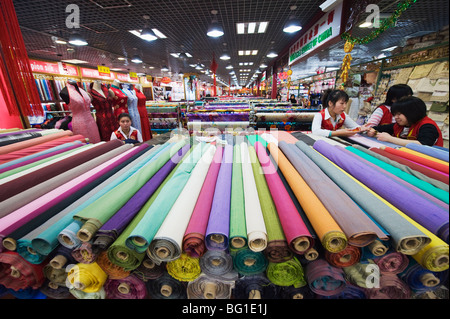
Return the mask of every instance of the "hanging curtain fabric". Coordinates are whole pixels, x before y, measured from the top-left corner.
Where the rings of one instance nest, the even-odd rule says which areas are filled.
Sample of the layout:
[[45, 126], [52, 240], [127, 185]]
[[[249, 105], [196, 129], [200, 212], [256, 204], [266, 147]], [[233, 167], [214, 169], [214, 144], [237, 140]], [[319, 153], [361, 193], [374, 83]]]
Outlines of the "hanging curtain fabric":
[[[31, 115], [43, 115], [43, 110], [40, 103], [39, 94], [35, 83], [21, 31], [12, 0], [6, 0], [0, 2], [0, 41], [2, 44], [0, 48], [1, 52], [0, 75], [0, 89], [5, 99], [8, 110], [11, 115], [20, 115], [24, 116]], [[10, 93], [14, 92], [15, 99]]]

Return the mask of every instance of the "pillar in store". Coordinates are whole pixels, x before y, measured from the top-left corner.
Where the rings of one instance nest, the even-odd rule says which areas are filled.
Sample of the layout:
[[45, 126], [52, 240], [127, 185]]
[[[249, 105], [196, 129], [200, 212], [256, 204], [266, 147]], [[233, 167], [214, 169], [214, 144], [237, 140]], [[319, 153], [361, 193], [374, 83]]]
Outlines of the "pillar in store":
[[271, 97], [272, 99], [276, 99], [277, 93], [277, 69], [276, 64], [273, 65], [272, 74], [273, 74], [272, 79], [272, 92]]

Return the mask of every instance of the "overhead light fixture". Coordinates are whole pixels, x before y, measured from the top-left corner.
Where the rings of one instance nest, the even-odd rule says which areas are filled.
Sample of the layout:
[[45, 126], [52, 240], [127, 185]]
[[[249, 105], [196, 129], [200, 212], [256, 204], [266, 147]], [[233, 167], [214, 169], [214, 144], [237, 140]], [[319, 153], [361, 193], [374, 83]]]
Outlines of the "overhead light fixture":
[[55, 39], [55, 43], [59, 44], [63, 44], [63, 45], [68, 43], [66, 41], [61, 39], [57, 39], [56, 41]]
[[272, 58], [274, 58], [278, 56], [278, 55], [275, 51], [271, 50], [267, 55], [267, 57]]
[[157, 39], [157, 37], [153, 31], [149, 28], [144, 28], [140, 33], [140, 37], [145, 40], [148, 41], [153, 41]]
[[131, 62], [136, 63], [141, 63], [143, 62], [139, 55], [134, 55], [132, 59], [131, 58]]
[[182, 52], [178, 55], [178, 58], [183, 60], [187, 60], [189, 57], [186, 53]]
[[69, 43], [73, 45], [80, 46], [84, 46], [88, 44], [88, 43], [79, 33], [75, 33], [71, 35], [69, 39]]
[[260, 68], [265, 68], [268, 66], [264, 63], [263, 62], [260, 66]]
[[[283, 31], [287, 33], [293, 33], [297, 32], [302, 29], [301, 24], [298, 18], [295, 17], [294, 13], [292, 13], [289, 19], [285, 24], [283, 28]], [[296, 10], [297, 8], [298, 7], [294, 5], [290, 7], [290, 9], [292, 12]]]
[[65, 62], [71, 64], [85, 64], [89, 62], [81, 60], [75, 59], [70, 59], [68, 60], [62, 60], [62, 62]]
[[397, 46], [391, 46], [393, 47], [389, 47], [382, 50], [380, 51], [392, 51], [397, 48], [399, 47]]
[[225, 51], [220, 57], [221, 60], [227, 60], [231, 59], [231, 58]]
[[229, 63], [226, 67], [226, 69], [233, 69], [233, 66], [230, 64]]
[[161, 71], [165, 72], [169, 71], [169, 68], [168, 67], [164, 65], [161, 69]]
[[[222, 36], [224, 33], [222, 26], [218, 23], [218, 21], [216, 17], [214, 17], [208, 29], [207, 34], [209, 36], [214, 38]], [[216, 10], [212, 10], [211, 13], [215, 16], [217, 15], [218, 11]]]

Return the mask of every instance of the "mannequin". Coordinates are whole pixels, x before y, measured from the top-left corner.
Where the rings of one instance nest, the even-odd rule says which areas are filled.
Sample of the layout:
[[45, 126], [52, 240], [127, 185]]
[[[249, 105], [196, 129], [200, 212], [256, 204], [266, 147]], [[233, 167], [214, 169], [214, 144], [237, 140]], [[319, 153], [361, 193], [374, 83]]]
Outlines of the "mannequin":
[[107, 97], [109, 96], [109, 91], [107, 87], [99, 80], [98, 80], [90, 84], [90, 92], [92, 99], [92, 103], [95, 108], [96, 112], [97, 124], [99, 130], [100, 136], [102, 141], [109, 141], [112, 133], [116, 128], [116, 124], [117, 122], [111, 104], [111, 99]]
[[76, 81], [72, 80], [68, 80], [64, 89], [60, 93], [61, 98], [64, 100], [72, 113], [72, 130], [75, 135], [82, 135], [87, 138], [88, 138], [90, 143], [96, 143], [100, 142], [100, 134], [95, 120], [91, 113], [90, 107], [91, 103], [91, 98], [88, 93], [79, 87], [78, 86]]
[[130, 116], [132, 121], [132, 125], [141, 132], [142, 132], [141, 121], [140, 116], [138, 110], [138, 99], [136, 95], [136, 92], [131, 84], [123, 84], [122, 86], [122, 90], [126, 95], [128, 97], [127, 104], [128, 108], [128, 112]]
[[141, 126], [141, 133], [144, 141], [146, 141], [152, 139], [152, 135], [148, 113], [146, 107], [146, 97], [142, 92], [142, 87], [140, 84], [136, 84], [134, 88], [135, 92], [136, 95], [138, 99], [138, 103], [137, 105], [140, 118]]
[[114, 80], [109, 91], [109, 95], [110, 95], [112, 101], [112, 105], [116, 119], [121, 113], [129, 113], [128, 111], [128, 107], [127, 102], [128, 98], [126, 94], [122, 91], [122, 86], [119, 80]]

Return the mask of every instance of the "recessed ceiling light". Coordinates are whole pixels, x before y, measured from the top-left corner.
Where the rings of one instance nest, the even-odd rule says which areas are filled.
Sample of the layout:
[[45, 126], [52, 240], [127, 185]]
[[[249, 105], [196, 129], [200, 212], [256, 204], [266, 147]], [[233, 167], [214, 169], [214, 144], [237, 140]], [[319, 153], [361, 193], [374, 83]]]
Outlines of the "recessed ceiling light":
[[123, 57], [120, 57], [117, 59], [122, 61], [127, 59]]
[[258, 33], [265, 33], [266, 30], [268, 25], [268, 22], [260, 22], [259, 28], [258, 29]]
[[67, 44], [67, 42], [63, 40], [59, 39], [55, 40], [55, 43], [60, 44]]
[[88, 44], [88, 43], [80, 34], [76, 33], [74, 34], [72, 34], [69, 39], [69, 43], [73, 45], [80, 46], [84, 46]]

